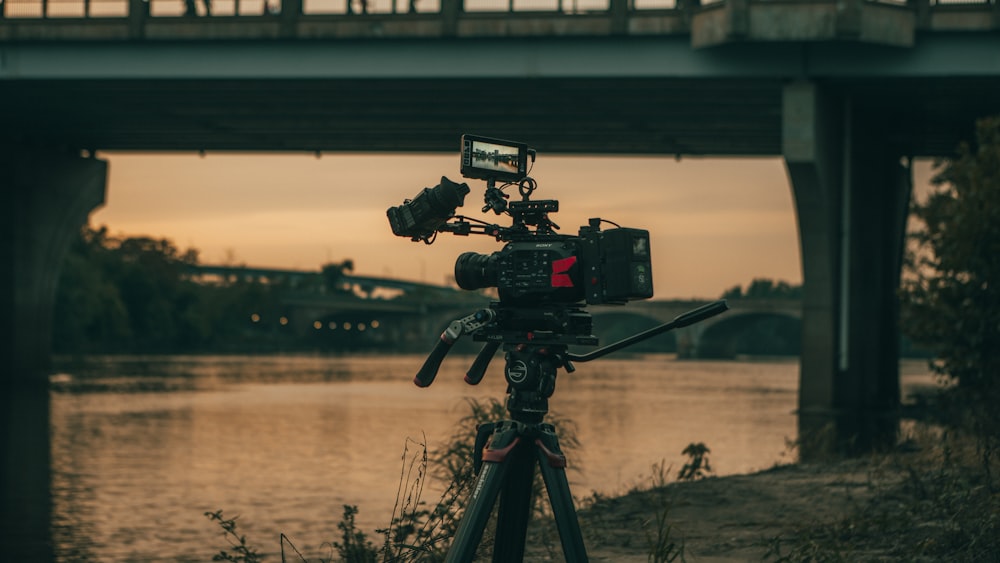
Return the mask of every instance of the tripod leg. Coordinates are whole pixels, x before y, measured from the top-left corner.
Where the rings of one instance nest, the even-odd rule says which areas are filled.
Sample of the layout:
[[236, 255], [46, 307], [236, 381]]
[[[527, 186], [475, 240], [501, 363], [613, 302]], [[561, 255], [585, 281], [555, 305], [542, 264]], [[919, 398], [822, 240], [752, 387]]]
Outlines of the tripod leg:
[[484, 462], [472, 490], [469, 501], [455, 534], [446, 559], [447, 563], [465, 563], [473, 560], [494, 505], [505, 480], [510, 465], [506, 461], [507, 456], [520, 442], [516, 429], [504, 423], [499, 423], [490, 447], [483, 455]]
[[535, 443], [539, 467], [546, 486], [560, 538], [566, 562], [588, 562], [587, 554], [565, 471], [566, 459], [559, 448], [557, 439], [553, 426], [545, 424], [542, 428], [542, 433]]
[[522, 442], [511, 453], [506, 462], [509, 466], [504, 488], [501, 492], [493, 554], [493, 563], [519, 563], [523, 560], [528, 522], [531, 515], [531, 502], [536, 458], [532, 452], [534, 448], [530, 443]]

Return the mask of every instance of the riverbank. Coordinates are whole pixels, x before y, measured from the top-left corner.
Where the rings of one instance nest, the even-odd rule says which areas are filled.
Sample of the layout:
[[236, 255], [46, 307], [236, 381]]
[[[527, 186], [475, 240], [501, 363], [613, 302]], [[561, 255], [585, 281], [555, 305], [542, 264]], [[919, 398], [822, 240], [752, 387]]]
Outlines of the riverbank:
[[[658, 538], [663, 561], [669, 561], [670, 553], [684, 553], [675, 560], [693, 563], [724, 563], [742, 561], [778, 560], [795, 548], [792, 544], [804, 531], [835, 527], [863, 509], [878, 493], [898, 486], [907, 476], [905, 453], [888, 456], [863, 458], [820, 464], [791, 464], [747, 475], [712, 477], [631, 492], [619, 497], [599, 499], [580, 511], [579, 517], [591, 561], [620, 562], [647, 561]], [[561, 559], [558, 537], [551, 531], [534, 538], [529, 560]]]
[[[579, 513], [591, 561], [616, 562], [669, 561], [700, 563], [831, 561], [1000, 561], [1000, 487], [996, 487], [997, 455], [984, 453], [980, 443], [943, 434], [916, 442], [908, 441], [895, 451], [866, 457], [822, 463], [785, 465], [757, 473], [687, 481], [631, 492], [619, 497], [598, 499]], [[537, 532], [529, 560], [562, 560], [555, 532]]]
[[[832, 524], [849, 516], [872, 498], [876, 491], [898, 484], [905, 475], [900, 467], [870, 458], [824, 464], [785, 465], [757, 473], [674, 483], [665, 487], [632, 492], [620, 497], [599, 500], [579, 514], [582, 525], [590, 530], [587, 539], [592, 561], [647, 561], [652, 542], [665, 535], [675, 543], [677, 552], [683, 546], [684, 560], [693, 563], [715, 563], [762, 560], [769, 554], [776, 556], [783, 540], [787, 540], [804, 526]], [[667, 535], [657, 526], [657, 518], [664, 515], [670, 528]]]

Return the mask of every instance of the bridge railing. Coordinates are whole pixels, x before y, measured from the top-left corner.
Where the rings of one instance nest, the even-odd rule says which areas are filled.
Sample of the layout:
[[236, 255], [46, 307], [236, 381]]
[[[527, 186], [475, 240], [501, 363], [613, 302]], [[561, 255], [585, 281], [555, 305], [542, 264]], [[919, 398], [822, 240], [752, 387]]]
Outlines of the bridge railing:
[[[131, 6], [141, 6], [151, 17], [204, 16], [259, 16], [276, 15], [282, 12], [283, 0], [191, 0], [0, 0], [0, 18], [106, 18], [129, 17]], [[346, 15], [441, 14], [443, 0], [302, 0], [290, 4], [301, 5], [301, 15]], [[465, 13], [520, 13], [545, 12], [569, 15], [611, 11], [611, 0], [460, 0], [459, 11]], [[676, 10], [684, 0], [627, 0], [628, 10]], [[705, 0], [705, 4], [722, 0]]]
[[46, 17], [59, 18], [115, 17], [128, 17], [128, 0], [6, 0], [2, 2], [4, 16], [10, 18], [42, 18]]
[[[0, 0], [0, 17], [15, 18], [92, 18], [129, 16], [130, 0]], [[274, 15], [281, 12], [282, 0], [209, 0], [207, 10], [205, 0], [143, 0], [141, 3], [152, 17], [167, 17], [191, 15], [209, 16], [253, 16]], [[302, 15], [425, 14], [437, 14], [442, 11], [441, 0], [302, 0]], [[463, 8], [466, 13], [550, 12], [566, 14], [609, 11], [609, 0], [465, 0]], [[674, 8], [674, 0], [635, 0], [635, 9]], [[195, 14], [188, 14], [188, 5], [196, 10]]]
[[[447, 16], [448, 12], [463, 14], [550, 14], [564, 16], [611, 13], [620, 10], [629, 13], [656, 11], [680, 13], [703, 6], [721, 5], [728, 1], [750, 4], [777, 2], [782, 0], [0, 0], [0, 19], [46, 19], [160, 17], [165, 18], [189, 16], [234, 17], [272, 17], [286, 12], [284, 16], [345, 16], [428, 15]], [[925, 10], [958, 10], [991, 6], [998, 12], [1000, 0], [861, 0], [867, 3], [888, 4]], [[815, 0], [818, 4], [830, 0]]]

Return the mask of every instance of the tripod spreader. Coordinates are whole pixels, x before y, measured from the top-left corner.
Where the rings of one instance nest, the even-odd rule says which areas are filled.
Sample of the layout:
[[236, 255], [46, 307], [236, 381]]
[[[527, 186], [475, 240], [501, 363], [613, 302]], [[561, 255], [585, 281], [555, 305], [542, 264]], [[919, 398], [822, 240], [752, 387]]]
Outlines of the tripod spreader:
[[472, 314], [460, 319], [453, 321], [441, 335], [439, 340], [414, 378], [414, 383], [419, 387], [426, 387], [432, 384], [436, 376], [442, 361], [453, 345], [462, 335], [471, 333], [492, 321], [497, 314], [491, 309], [481, 309]]

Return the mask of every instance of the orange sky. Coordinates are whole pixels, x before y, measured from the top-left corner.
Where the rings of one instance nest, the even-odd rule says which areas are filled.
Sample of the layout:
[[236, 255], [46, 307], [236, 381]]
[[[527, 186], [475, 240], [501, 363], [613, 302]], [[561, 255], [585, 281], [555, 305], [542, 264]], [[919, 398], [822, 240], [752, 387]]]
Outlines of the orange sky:
[[[180, 249], [198, 248], [202, 262], [318, 270], [323, 263], [352, 258], [356, 274], [402, 278], [433, 283], [451, 283], [455, 258], [464, 251], [490, 253], [503, 245], [486, 236], [459, 237], [442, 233], [431, 247], [392, 235], [384, 211], [438, 182], [443, 175], [460, 182], [458, 152], [453, 155], [401, 155], [307, 154], [267, 155], [241, 154], [102, 154], [111, 163], [106, 205], [92, 214], [91, 225], [107, 225], [113, 234], [146, 235], [171, 239]], [[559, 156], [540, 154], [530, 174], [540, 185], [532, 199], [559, 199], [560, 211], [552, 216], [563, 234], [574, 234], [591, 217], [601, 217], [629, 227], [648, 229], [651, 234], [655, 298], [716, 298], [726, 289], [761, 276], [800, 284], [801, 272], [792, 196], [781, 159], [696, 159]], [[507, 225], [510, 218], [480, 213], [485, 182], [465, 179], [472, 189], [459, 213]], [[926, 165], [918, 171], [918, 183], [926, 183]]]

